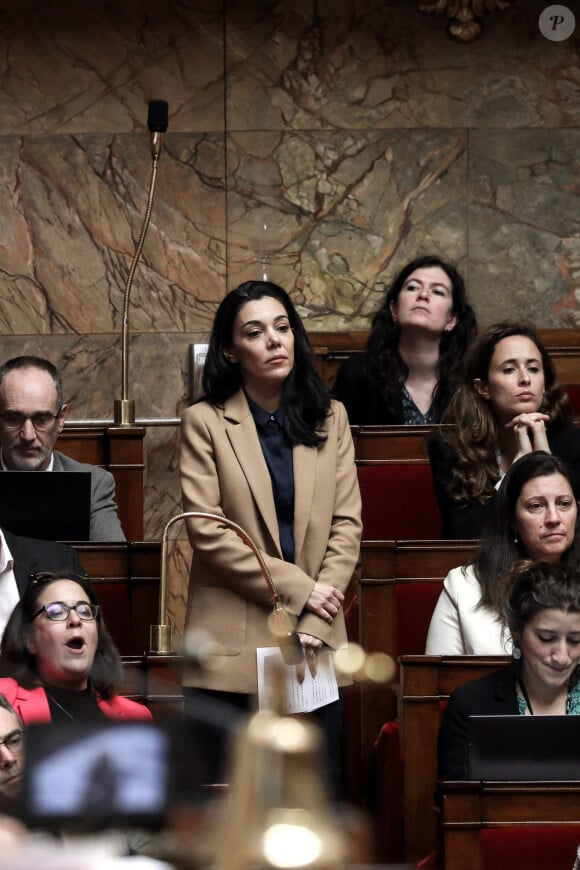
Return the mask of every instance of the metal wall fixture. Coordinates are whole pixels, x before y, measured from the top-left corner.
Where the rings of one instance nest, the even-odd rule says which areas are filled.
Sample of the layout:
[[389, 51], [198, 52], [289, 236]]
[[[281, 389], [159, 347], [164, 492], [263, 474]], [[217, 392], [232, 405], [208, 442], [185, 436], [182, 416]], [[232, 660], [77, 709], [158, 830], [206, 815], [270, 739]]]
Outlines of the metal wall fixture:
[[510, 6], [510, 0], [420, 0], [419, 7], [420, 11], [439, 14], [445, 14], [449, 19], [447, 30], [451, 38], [460, 43], [471, 43], [481, 35], [483, 28], [481, 20], [486, 13], [507, 10]]

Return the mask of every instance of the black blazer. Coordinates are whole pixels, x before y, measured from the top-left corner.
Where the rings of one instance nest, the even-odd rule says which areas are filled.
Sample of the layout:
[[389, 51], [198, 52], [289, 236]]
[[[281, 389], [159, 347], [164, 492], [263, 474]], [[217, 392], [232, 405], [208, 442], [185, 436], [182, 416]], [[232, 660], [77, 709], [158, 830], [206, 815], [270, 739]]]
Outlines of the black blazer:
[[366, 368], [366, 353], [358, 353], [343, 361], [338, 371], [332, 392], [333, 397], [344, 404], [351, 425], [404, 425], [402, 398], [402, 390], [397, 397], [396, 407], [392, 408], [388, 407], [382, 396], [378, 394], [375, 386], [370, 383]]
[[517, 702], [516, 681], [516, 673], [514, 667], [510, 664], [498, 671], [479, 679], [464, 684], [453, 691], [446, 706], [438, 738], [438, 779], [462, 780], [466, 778], [467, 734], [467, 720], [470, 715], [517, 715], [519, 711]]
[[15, 577], [20, 596], [24, 591], [30, 574], [41, 571], [57, 571], [63, 569], [70, 570], [86, 575], [76, 551], [70, 546], [56, 542], [17, 536], [7, 531], [3, 530], [4, 537], [13, 559]]
[[[456, 462], [455, 454], [451, 446], [438, 435], [434, 435], [428, 442], [428, 449], [436, 497], [442, 516], [442, 529], [441, 538], [446, 539], [476, 539], [481, 537], [484, 524], [494, 501], [493, 497], [484, 504], [474, 498], [460, 503], [452, 498], [449, 492], [451, 480], [451, 470]], [[580, 494], [580, 428], [571, 424], [552, 430], [548, 429], [548, 441], [551, 452], [561, 460], [571, 472], [574, 479], [577, 498]]]

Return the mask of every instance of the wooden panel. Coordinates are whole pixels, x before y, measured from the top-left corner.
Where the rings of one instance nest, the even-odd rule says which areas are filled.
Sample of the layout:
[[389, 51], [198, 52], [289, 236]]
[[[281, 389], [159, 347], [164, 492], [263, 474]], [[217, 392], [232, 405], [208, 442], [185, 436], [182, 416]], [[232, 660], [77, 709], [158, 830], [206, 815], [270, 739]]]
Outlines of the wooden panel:
[[143, 477], [144, 473], [143, 442], [146, 430], [142, 427], [117, 427], [113, 426], [91, 427], [78, 427], [68, 426], [60, 435], [56, 444], [57, 449], [78, 461], [107, 468], [115, 477], [118, 511], [122, 526], [128, 540], [141, 540], [143, 536]]
[[444, 578], [449, 571], [454, 567], [468, 563], [472, 560], [479, 542], [475, 540], [443, 540], [439, 541], [398, 541], [395, 554], [395, 577], [400, 578]]
[[[445, 862], [446, 870], [463, 870], [468, 867], [477, 870], [481, 867], [481, 836], [483, 828], [502, 826], [523, 826], [530, 835], [530, 826], [548, 826], [552, 832], [554, 825], [563, 826], [560, 830], [570, 829], [571, 855], [565, 867], [571, 867], [574, 860], [575, 845], [580, 840], [578, 807], [580, 803], [580, 783], [474, 783], [444, 783], [442, 801]], [[555, 861], [544, 866], [556, 867], [565, 866]]]
[[81, 428], [65, 428], [58, 438], [55, 447], [77, 461], [106, 467], [108, 460], [108, 448], [103, 428], [93, 427], [85, 427]]
[[151, 710], [155, 719], [170, 715], [183, 714], [183, 701], [181, 683], [182, 661], [180, 656], [161, 656], [146, 655], [123, 657], [124, 681], [123, 694], [147, 705]]
[[[369, 652], [377, 651], [386, 653], [396, 659], [403, 651], [399, 641], [396, 587], [398, 583], [413, 583], [420, 584], [426, 581], [442, 580], [452, 568], [468, 563], [473, 557], [478, 541], [363, 541], [361, 545], [361, 563], [359, 585], [360, 631], [361, 645]], [[367, 685], [362, 686], [361, 731], [363, 765], [370, 756], [374, 742], [384, 722], [393, 720], [397, 717], [398, 693], [397, 676], [393, 684], [380, 689]]]
[[155, 542], [118, 544], [91, 543], [74, 544], [83, 566], [94, 584], [102, 606], [104, 619], [120, 652], [124, 655], [140, 655], [149, 650], [150, 625], [158, 623], [158, 605], [160, 570], [160, 543]]
[[[309, 333], [309, 337], [314, 349], [317, 369], [328, 385], [332, 387], [340, 364], [345, 358], [363, 351], [368, 337], [368, 331], [356, 332], [325, 332]], [[559, 382], [563, 384], [580, 384], [580, 330], [540, 329], [538, 335], [553, 360]]]
[[405, 460], [412, 461], [429, 462], [426, 447], [426, 441], [440, 427], [434, 426], [401, 426], [365, 427], [351, 426], [355, 450], [355, 456], [358, 462], [395, 461], [400, 462]]
[[456, 687], [468, 681], [492, 672], [503, 666], [510, 660], [506, 657], [452, 657], [430, 656], [403, 656], [400, 661], [402, 706], [401, 711], [401, 733], [404, 761], [403, 765], [405, 820], [405, 848], [406, 860], [412, 861], [419, 860], [437, 847], [437, 817], [435, 813], [434, 800], [437, 771], [437, 738], [440, 721], [440, 703]]

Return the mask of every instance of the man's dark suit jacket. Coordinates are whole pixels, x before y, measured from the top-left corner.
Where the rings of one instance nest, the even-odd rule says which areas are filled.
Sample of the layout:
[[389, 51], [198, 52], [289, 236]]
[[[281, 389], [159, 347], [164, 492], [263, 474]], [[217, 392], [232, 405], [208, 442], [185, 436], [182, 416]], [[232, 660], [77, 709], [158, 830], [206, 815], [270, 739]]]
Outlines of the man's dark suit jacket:
[[56, 571], [64, 569], [86, 574], [76, 551], [71, 547], [61, 543], [17, 536], [3, 530], [4, 537], [13, 559], [15, 577], [20, 596], [24, 591], [30, 574], [41, 571]]
[[467, 734], [467, 721], [470, 715], [517, 715], [519, 711], [517, 702], [516, 681], [516, 671], [512, 665], [508, 665], [502, 669], [484, 677], [464, 684], [453, 691], [446, 706], [438, 741], [438, 777], [442, 780], [462, 780], [466, 778]]

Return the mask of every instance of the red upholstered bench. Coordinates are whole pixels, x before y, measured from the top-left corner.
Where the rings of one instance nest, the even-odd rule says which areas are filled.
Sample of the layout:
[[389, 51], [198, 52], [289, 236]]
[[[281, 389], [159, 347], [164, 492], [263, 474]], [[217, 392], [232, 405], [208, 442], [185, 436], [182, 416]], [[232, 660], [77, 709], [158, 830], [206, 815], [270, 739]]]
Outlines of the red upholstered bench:
[[97, 580], [93, 582], [103, 617], [107, 625], [110, 634], [121, 655], [131, 655], [136, 653], [132, 641], [130, 590], [128, 582], [110, 582]]
[[361, 464], [357, 467], [362, 500], [363, 540], [438, 540], [441, 535], [441, 518], [435, 496], [430, 465], [426, 463], [397, 463]]
[[[374, 747], [374, 801], [377, 847], [377, 855], [379, 862], [403, 862], [405, 852], [404, 823], [404, 759], [400, 736], [400, 727], [398, 722], [387, 722], [382, 727], [376, 739]], [[435, 851], [418, 865], [427, 868], [436, 868], [440, 861], [439, 851]], [[439, 700], [439, 718], [441, 722], [447, 703], [447, 698]], [[497, 864], [494, 870], [503, 865]]]
[[442, 583], [437, 580], [412, 580], [408, 582], [397, 580], [395, 587], [396, 613], [397, 624], [398, 650], [398, 655], [424, 655], [427, 635], [432, 615], [442, 588]]
[[482, 870], [498, 870], [505, 867], [512, 870], [572, 870], [576, 856], [577, 848], [580, 843], [580, 825], [530, 825], [483, 828], [480, 837], [482, 864]]
[[388, 722], [383, 725], [375, 742], [374, 749], [375, 800], [374, 813], [376, 824], [376, 838], [377, 858], [380, 863], [396, 863], [404, 861], [404, 823], [403, 800], [403, 761], [400, 743], [399, 722]]

